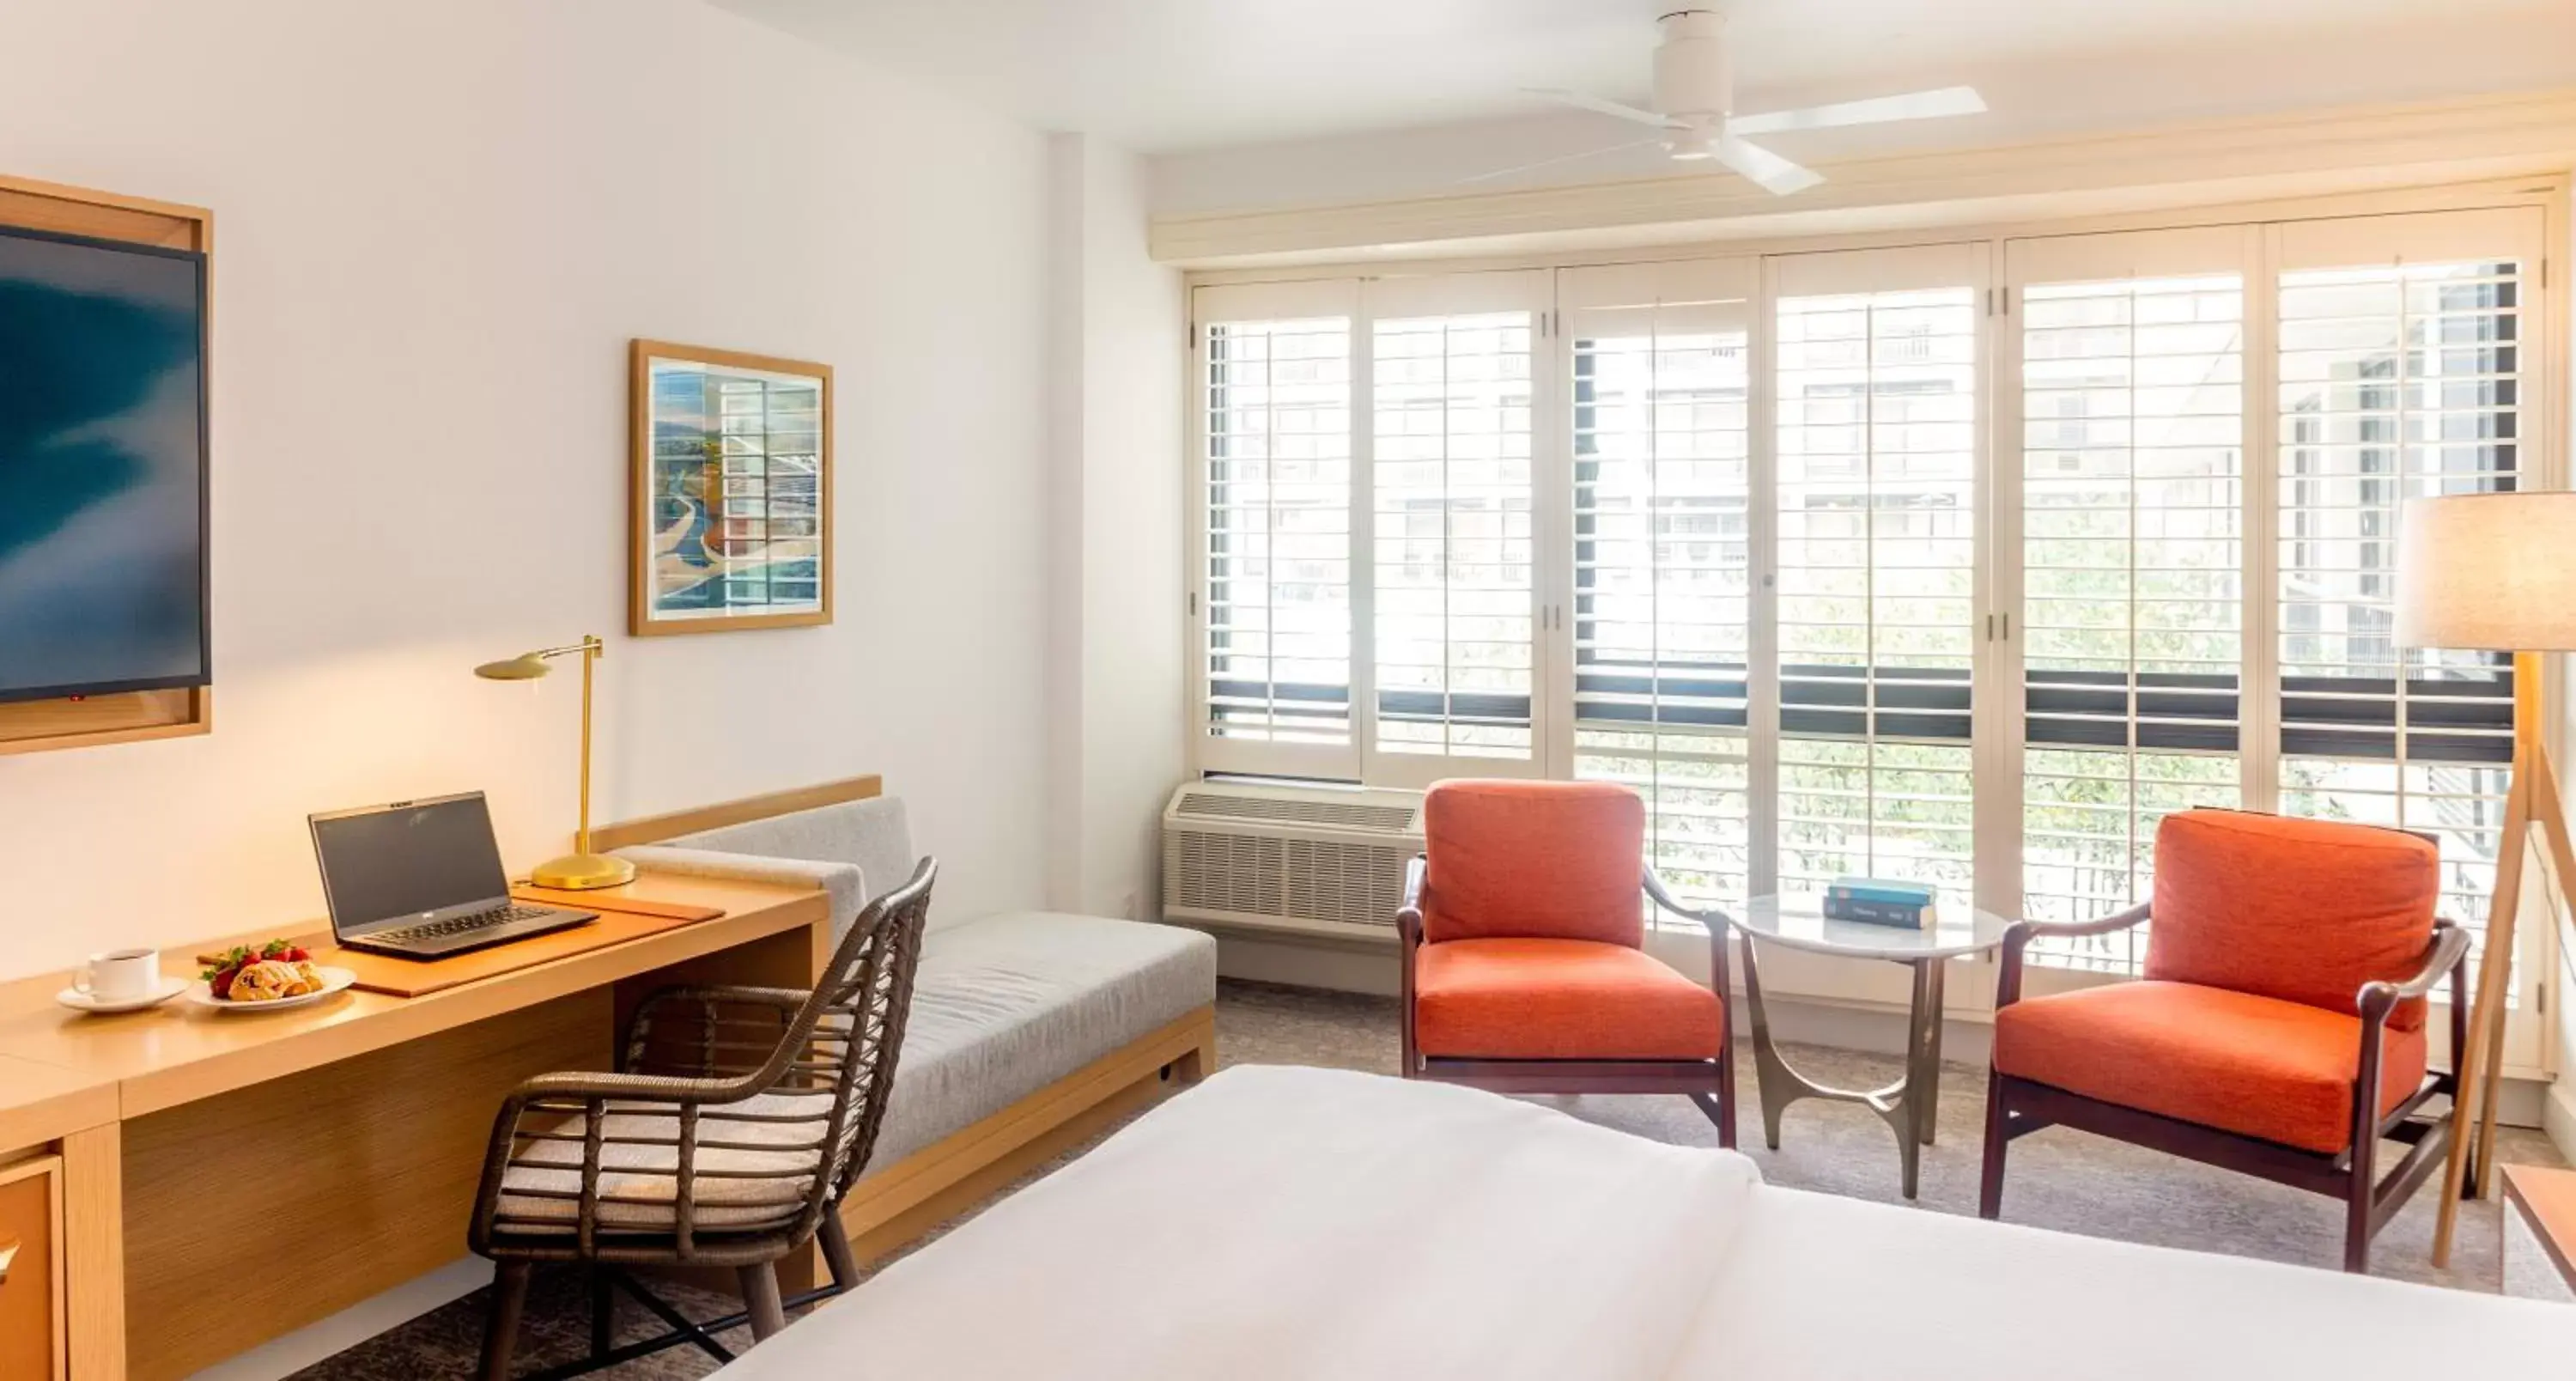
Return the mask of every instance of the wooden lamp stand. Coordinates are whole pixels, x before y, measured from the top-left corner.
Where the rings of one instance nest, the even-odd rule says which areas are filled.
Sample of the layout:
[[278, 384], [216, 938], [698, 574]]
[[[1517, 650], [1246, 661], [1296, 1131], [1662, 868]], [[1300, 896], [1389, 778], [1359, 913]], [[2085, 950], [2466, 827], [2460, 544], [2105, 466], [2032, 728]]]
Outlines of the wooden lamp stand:
[[[2401, 512], [2394, 633], [2397, 646], [2513, 652], [2514, 746], [2494, 890], [2464, 1048], [2451, 1053], [2459, 1081], [2432, 1254], [2436, 1267], [2447, 1265], [2461, 1196], [2472, 1183], [2481, 1195], [2492, 1190], [2500, 1071], [2529, 835], [2537, 822], [2560, 887], [2576, 886], [2576, 860], [2544, 731], [2541, 654], [2576, 649], [2576, 563], [2567, 558], [2576, 545], [2576, 492], [2522, 491], [2418, 498], [2406, 501]], [[2398, 668], [2401, 698], [2406, 667]]]
[[[2447, 1266], [2461, 1198], [2472, 1183], [2481, 1198], [2492, 1192], [2501, 1061], [2522, 886], [2531, 827], [2538, 824], [2561, 888], [2576, 882], [2576, 848], [2572, 848], [2552, 758], [2540, 733], [2539, 655], [2524, 652], [2516, 656], [2516, 744], [2485, 942], [2469, 1023], [2468, 1049], [2452, 1054], [2459, 1076], [2460, 1100], [2440, 1200], [2432, 1257], [2435, 1267]], [[2474, 1180], [2468, 1179], [2471, 1112], [2476, 1123]]]

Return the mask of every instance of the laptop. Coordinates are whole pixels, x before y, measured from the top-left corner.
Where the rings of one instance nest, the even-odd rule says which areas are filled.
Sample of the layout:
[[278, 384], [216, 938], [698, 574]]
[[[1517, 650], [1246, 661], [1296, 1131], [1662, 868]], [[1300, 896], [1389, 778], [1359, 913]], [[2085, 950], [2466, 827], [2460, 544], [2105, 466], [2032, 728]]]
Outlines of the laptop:
[[596, 913], [518, 902], [511, 897], [483, 792], [467, 793], [312, 815], [309, 821], [335, 939], [342, 947], [417, 959], [431, 959], [581, 925], [596, 919]]

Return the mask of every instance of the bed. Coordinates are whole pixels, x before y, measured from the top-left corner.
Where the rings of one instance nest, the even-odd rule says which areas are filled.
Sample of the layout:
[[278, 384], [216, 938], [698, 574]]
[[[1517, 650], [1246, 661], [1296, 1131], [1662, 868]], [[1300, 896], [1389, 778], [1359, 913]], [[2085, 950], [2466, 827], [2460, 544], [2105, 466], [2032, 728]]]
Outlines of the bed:
[[1499, 1378], [1679, 1381], [1683, 1378], [2031, 1378], [2277, 1378], [2355, 1373], [2504, 1376], [2558, 1374], [2576, 1354], [2576, 1309], [2226, 1257], [2117, 1243], [1767, 1186], [1738, 1153], [1658, 1144], [1480, 1091], [1326, 1069], [1232, 1068], [1151, 1112], [1082, 1158], [895, 1265], [719, 1372], [724, 1381], [831, 1381], [836, 1378]]

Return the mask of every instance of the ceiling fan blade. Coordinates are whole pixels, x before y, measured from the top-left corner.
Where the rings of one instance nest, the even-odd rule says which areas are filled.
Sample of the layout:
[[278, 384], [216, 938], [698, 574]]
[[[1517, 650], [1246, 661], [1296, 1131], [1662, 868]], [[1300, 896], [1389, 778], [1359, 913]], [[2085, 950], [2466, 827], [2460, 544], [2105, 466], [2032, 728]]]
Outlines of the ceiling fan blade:
[[1473, 184], [1506, 178], [1514, 175], [1562, 164], [1596, 158], [1665, 142], [1660, 136], [1643, 139], [1540, 160], [1486, 172], [1459, 179], [1460, 184]]
[[1565, 105], [1661, 128], [1677, 127], [1679, 123], [1659, 113], [1570, 90], [1547, 88], [1522, 88], [1526, 94], [1535, 95]]
[[1815, 186], [1824, 180], [1821, 175], [1770, 151], [1729, 133], [1717, 139], [1711, 147], [1717, 161], [1776, 195], [1787, 195]]
[[1962, 86], [1729, 118], [1725, 126], [1729, 134], [1749, 135], [1981, 113], [1988, 109], [1974, 87]]

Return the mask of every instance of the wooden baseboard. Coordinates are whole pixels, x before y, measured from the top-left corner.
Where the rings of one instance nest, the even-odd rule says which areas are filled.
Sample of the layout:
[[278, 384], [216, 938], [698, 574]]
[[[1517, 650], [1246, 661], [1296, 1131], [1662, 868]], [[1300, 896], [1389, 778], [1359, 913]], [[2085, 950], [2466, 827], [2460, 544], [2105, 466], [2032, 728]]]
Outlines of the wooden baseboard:
[[[842, 1218], [857, 1257], [864, 1263], [882, 1259], [1157, 1096], [1166, 1088], [1194, 1081], [1215, 1069], [1213, 1005], [1199, 1008], [1050, 1085], [858, 1182], [842, 1202]], [[1166, 1065], [1173, 1069], [1168, 1086], [1162, 1075]]]

